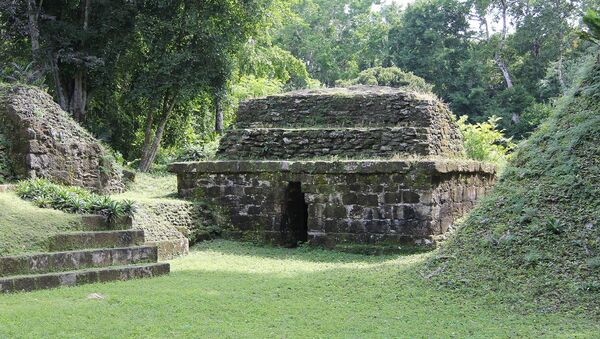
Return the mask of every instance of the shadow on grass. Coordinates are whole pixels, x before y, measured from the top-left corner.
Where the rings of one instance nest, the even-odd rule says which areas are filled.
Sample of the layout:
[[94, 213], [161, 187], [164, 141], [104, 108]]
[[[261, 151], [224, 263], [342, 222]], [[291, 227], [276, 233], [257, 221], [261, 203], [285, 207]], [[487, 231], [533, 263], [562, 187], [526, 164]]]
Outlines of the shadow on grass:
[[376, 255], [359, 254], [342, 251], [325, 249], [308, 245], [302, 246], [295, 248], [287, 248], [248, 242], [242, 242], [223, 240], [213, 240], [200, 243], [192, 247], [191, 251], [209, 251], [221, 253], [225, 255], [246, 256], [279, 260], [294, 260], [317, 263], [383, 263], [403, 257], [409, 257], [421, 254], [424, 252], [410, 251], [403, 253]]

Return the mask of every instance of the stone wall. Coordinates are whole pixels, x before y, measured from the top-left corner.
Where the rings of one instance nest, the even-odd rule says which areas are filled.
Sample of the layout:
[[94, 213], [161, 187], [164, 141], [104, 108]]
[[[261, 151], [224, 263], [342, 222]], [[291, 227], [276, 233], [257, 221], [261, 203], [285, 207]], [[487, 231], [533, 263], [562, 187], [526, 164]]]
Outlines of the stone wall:
[[[4, 135], [0, 127], [0, 184], [9, 181], [13, 178], [14, 174], [12, 170], [12, 167], [9, 155], [9, 150], [10, 144], [8, 141], [8, 137]], [[3, 123], [0, 119], [0, 125]]]
[[307, 240], [330, 247], [345, 243], [382, 244], [419, 244], [430, 243], [445, 232], [452, 222], [473, 206], [477, 200], [493, 185], [495, 168], [475, 162], [439, 161], [432, 162], [380, 161], [295, 162], [279, 161], [247, 162], [225, 161], [223, 162], [175, 164], [170, 169], [178, 174], [178, 189], [181, 196], [211, 200], [223, 207], [230, 223], [236, 231], [228, 233], [231, 237], [264, 240], [276, 243], [289, 243], [292, 230], [286, 229], [286, 191], [291, 183], [300, 183], [307, 214], [306, 223]]
[[144, 201], [136, 203], [137, 207], [132, 223], [133, 229], [141, 229], [145, 231], [146, 244], [157, 244], [159, 260], [169, 260], [189, 253], [189, 247], [196, 242], [214, 237], [221, 230], [217, 228], [219, 222], [215, 211], [209, 205], [189, 201], [170, 200], [166, 201]]
[[19, 178], [46, 178], [64, 184], [85, 187], [102, 193], [122, 191], [123, 187], [120, 171], [116, 167], [114, 161], [93, 136], [73, 120], [52, 100], [51, 96], [36, 88], [23, 86], [14, 86], [0, 89], [0, 127], [10, 140], [9, 155], [14, 173]]
[[235, 126], [222, 137], [218, 155], [225, 159], [307, 159], [317, 157], [367, 158], [388, 158], [394, 156], [437, 156], [454, 157], [461, 156], [463, 152], [462, 138], [457, 128], [452, 122], [452, 117], [446, 106], [434, 97], [383, 87], [358, 86], [347, 89], [342, 88], [301, 91], [252, 100], [241, 104]]
[[347, 89], [326, 89], [302, 91], [252, 100], [241, 105], [235, 126], [223, 136], [217, 155], [224, 160], [173, 164], [170, 170], [178, 175], [178, 191], [181, 196], [206, 201], [221, 207], [225, 220], [224, 235], [236, 238], [262, 240], [288, 246], [307, 241], [329, 247], [362, 245], [388, 245], [397, 249], [399, 244], [430, 244], [443, 236], [453, 222], [471, 208], [474, 204], [494, 183], [495, 167], [484, 163], [459, 160], [464, 152], [462, 138], [447, 107], [432, 95], [415, 94], [392, 88], [360, 86]]
[[251, 100], [241, 103], [237, 113], [236, 128], [242, 129], [253, 128], [283, 128], [322, 127], [431, 127], [439, 123], [438, 112], [448, 111], [440, 102], [432, 96], [403, 91], [386, 87], [354, 86], [347, 89], [341, 88], [306, 90], [293, 92]]
[[229, 159], [308, 159], [318, 157], [340, 156], [357, 159], [415, 155], [430, 156], [437, 155], [440, 149], [431, 145], [436, 145], [431, 138], [432, 134], [425, 128], [404, 127], [403, 128], [345, 129], [247, 129], [230, 131], [227, 138], [223, 139], [220, 145], [220, 155]]

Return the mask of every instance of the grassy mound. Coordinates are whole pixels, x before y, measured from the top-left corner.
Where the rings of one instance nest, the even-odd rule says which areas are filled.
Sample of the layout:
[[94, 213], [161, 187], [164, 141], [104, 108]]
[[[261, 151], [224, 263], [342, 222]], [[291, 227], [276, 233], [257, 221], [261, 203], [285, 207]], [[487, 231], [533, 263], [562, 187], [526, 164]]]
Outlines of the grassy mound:
[[508, 166], [493, 193], [488, 197], [463, 221], [458, 230], [442, 249], [437, 257], [429, 262], [427, 276], [445, 285], [463, 288], [477, 294], [484, 294], [494, 291], [506, 291], [506, 302], [525, 303], [550, 312], [560, 308], [589, 310], [600, 315], [600, 64], [596, 62], [584, 67], [581, 82], [571, 95], [562, 99], [553, 115], [519, 150]]
[[38, 252], [47, 250], [47, 240], [50, 235], [63, 231], [70, 231], [80, 228], [80, 218], [74, 215], [65, 213], [59, 211], [46, 209], [41, 209], [28, 202], [22, 200], [14, 193], [0, 193], [0, 256], [10, 255], [28, 252]]

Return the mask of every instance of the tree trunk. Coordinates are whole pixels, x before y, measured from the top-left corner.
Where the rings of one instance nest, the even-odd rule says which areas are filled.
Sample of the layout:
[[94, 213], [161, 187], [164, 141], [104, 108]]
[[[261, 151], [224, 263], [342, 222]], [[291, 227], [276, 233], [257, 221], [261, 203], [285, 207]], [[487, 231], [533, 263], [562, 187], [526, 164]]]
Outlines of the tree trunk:
[[43, 67], [40, 56], [40, 34], [38, 21], [39, 15], [41, 8], [42, 3], [38, 6], [35, 0], [28, 0], [27, 5], [28, 27], [31, 46], [33, 68], [36, 73], [36, 76], [40, 78], [43, 73]]
[[146, 173], [149, 170], [155, 159], [158, 151], [160, 147], [160, 145], [166, 124], [170, 115], [171, 111], [170, 111], [165, 114], [161, 120], [154, 136], [154, 139], [148, 153], [146, 161], [144, 163], [144, 167], [139, 170]]
[[566, 96], [568, 91], [568, 88], [566, 84], [564, 79], [563, 68], [563, 58], [562, 51], [561, 49], [561, 53], [557, 66], [557, 71], [559, 83], [560, 84], [563, 95]]
[[497, 54], [495, 58], [495, 62], [500, 70], [506, 83], [507, 88], [509, 88], [509, 89], [513, 87], [513, 83], [508, 69], [504, 62], [499, 54]]
[[82, 69], [76, 73], [73, 79], [73, 88], [71, 96], [69, 105], [70, 109], [69, 110], [72, 115], [77, 121], [82, 122], [85, 118], [85, 110], [87, 98], [84, 75]]
[[149, 157], [150, 148], [153, 137], [152, 124], [153, 126], [153, 114], [152, 110], [148, 110], [146, 117], [146, 122], [144, 138], [144, 142], [142, 150], [141, 160], [138, 169], [141, 171], [147, 171], [150, 165], [146, 163]]
[[56, 95], [60, 106], [64, 111], [68, 111], [69, 109], [68, 105], [67, 100], [64, 93], [60, 77], [58, 62], [58, 58], [50, 53], [48, 54], [48, 60], [53, 79], [55, 86]]
[[215, 106], [216, 110], [215, 119], [215, 132], [219, 134], [223, 133], [224, 126], [223, 101], [222, 97], [218, 94], [215, 99]]
[[[72, 116], [79, 122], [83, 122], [85, 119], [87, 100], [86, 78], [85, 69], [81, 68], [76, 73], [72, 80], [72, 92], [70, 96], [69, 110]], [[85, 0], [82, 9], [82, 28], [85, 33], [88, 29], [89, 23], [89, 18], [91, 7], [91, 0]]]
[[152, 120], [153, 120], [151, 112], [147, 116], [144, 145], [142, 153], [142, 157], [138, 169], [141, 172], [148, 172], [155, 159], [160, 146], [165, 127], [174, 108], [176, 100], [176, 95], [173, 95], [170, 99], [167, 91], [163, 100], [162, 110], [162, 116], [157, 129], [152, 137]]
[[507, 26], [507, 18], [508, 4], [506, 0], [502, 0], [500, 3], [502, 7], [502, 34], [501, 39], [495, 54], [495, 62], [500, 70], [506, 83], [508, 89], [513, 88], [513, 84], [508, 68], [504, 62], [501, 55], [505, 45], [508, 27]]

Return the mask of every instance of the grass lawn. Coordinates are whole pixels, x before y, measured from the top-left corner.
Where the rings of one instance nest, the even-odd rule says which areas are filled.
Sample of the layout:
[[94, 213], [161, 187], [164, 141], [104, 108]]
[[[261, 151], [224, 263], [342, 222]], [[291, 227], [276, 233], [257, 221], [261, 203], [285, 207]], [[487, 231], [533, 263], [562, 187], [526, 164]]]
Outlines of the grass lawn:
[[127, 191], [121, 194], [113, 195], [113, 198], [120, 200], [127, 199], [138, 202], [155, 201], [178, 201], [177, 195], [177, 179], [176, 175], [168, 173], [155, 173], [151, 174], [143, 173], [136, 173], [136, 180], [128, 187]]
[[[154, 279], [91, 285], [21, 294], [0, 295], [0, 337], [200, 337], [299, 337], [483, 337], [595, 337], [600, 333], [600, 322], [583, 314], [549, 314], [516, 312], [508, 305], [494, 305], [495, 295], [471, 298], [457, 292], [436, 289], [419, 276], [418, 267], [429, 254], [372, 257], [304, 248], [293, 250], [215, 240], [197, 247], [189, 256], [172, 261], [172, 275]], [[90, 293], [100, 293], [105, 299], [87, 299]]]
[[8, 192], [9, 193], [0, 193], [0, 256], [15, 254], [26, 252], [47, 251], [47, 240], [49, 236], [60, 231], [66, 231], [80, 228], [80, 217], [73, 215], [50, 209], [42, 209], [35, 206], [31, 203], [21, 199], [16, 194]]

